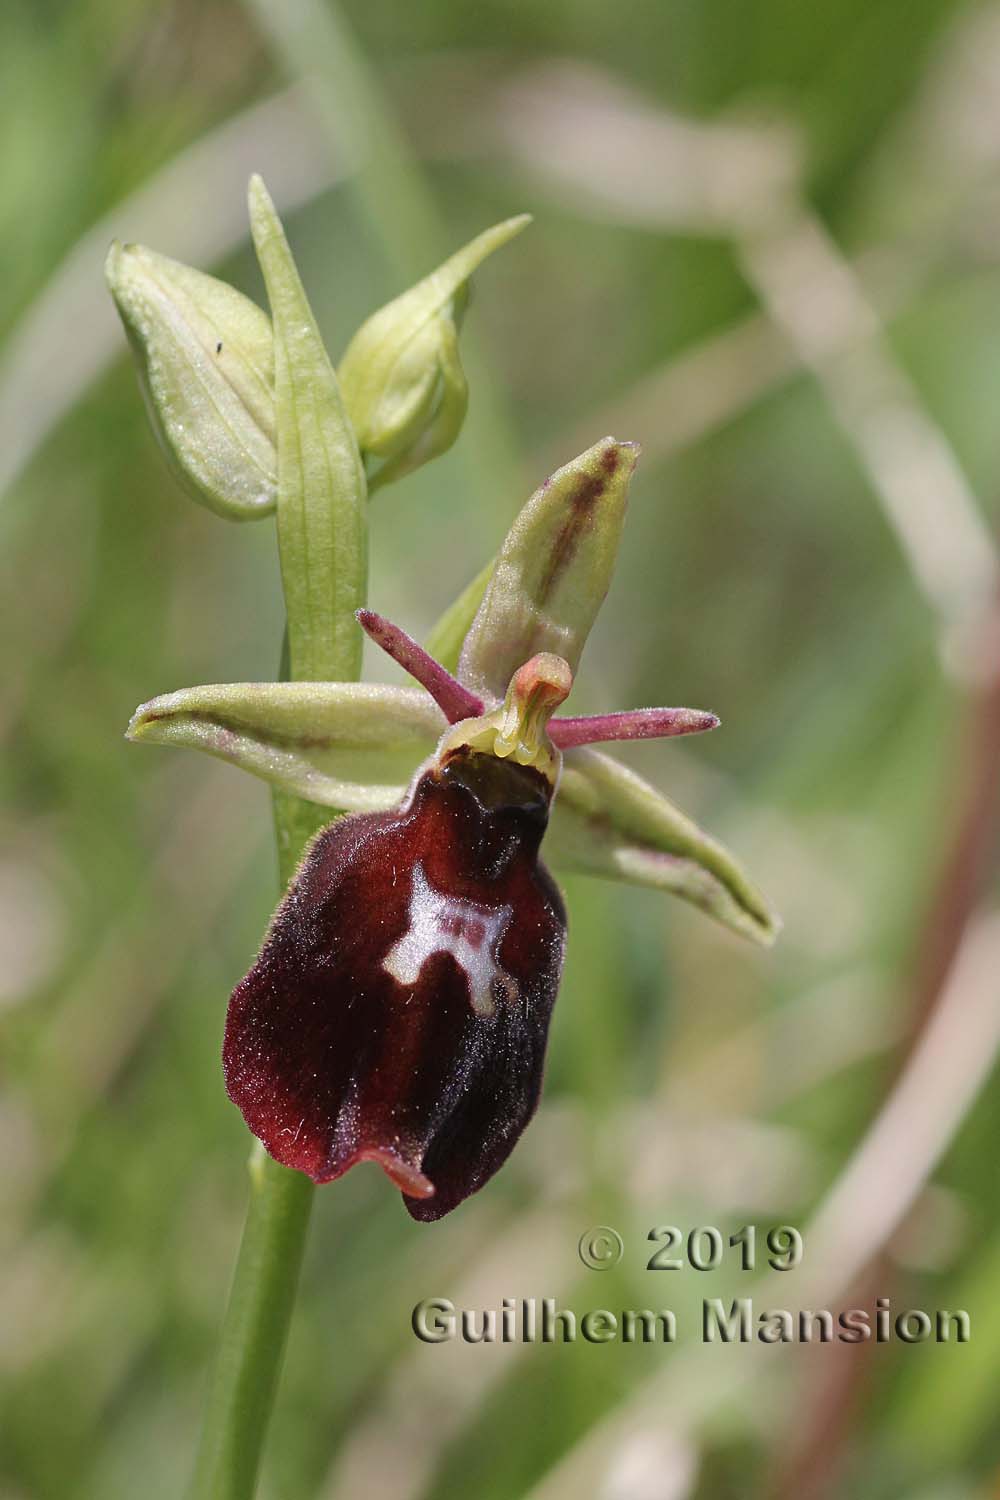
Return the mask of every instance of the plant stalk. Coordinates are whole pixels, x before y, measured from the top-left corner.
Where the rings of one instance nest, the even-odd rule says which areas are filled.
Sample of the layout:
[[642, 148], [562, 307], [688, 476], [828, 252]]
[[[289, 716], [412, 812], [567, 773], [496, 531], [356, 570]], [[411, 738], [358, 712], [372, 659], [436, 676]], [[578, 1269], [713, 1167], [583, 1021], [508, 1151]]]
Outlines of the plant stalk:
[[250, 1194], [248, 1209], [214, 1370], [191, 1494], [192, 1500], [247, 1500], [254, 1494], [262, 1450], [282, 1362], [296, 1292], [314, 1192], [310, 1179], [273, 1161], [258, 1144], [249, 1162]]
[[[280, 675], [283, 679], [357, 681], [361, 663], [361, 634], [354, 611], [364, 603], [367, 579], [366, 485], [355, 438], [343, 408], [337, 383], [276, 211], [263, 183], [254, 177], [249, 190], [251, 225], [271, 308], [275, 340], [276, 410], [278, 465], [277, 534], [286, 611], [286, 630]], [[208, 1400], [190, 1500], [253, 1500], [298, 1285], [315, 1185], [306, 1175], [278, 1164], [256, 1143], [250, 1159], [250, 1199]], [[286, 889], [312, 836], [335, 816], [331, 811], [278, 791], [273, 797], [280, 889]]]

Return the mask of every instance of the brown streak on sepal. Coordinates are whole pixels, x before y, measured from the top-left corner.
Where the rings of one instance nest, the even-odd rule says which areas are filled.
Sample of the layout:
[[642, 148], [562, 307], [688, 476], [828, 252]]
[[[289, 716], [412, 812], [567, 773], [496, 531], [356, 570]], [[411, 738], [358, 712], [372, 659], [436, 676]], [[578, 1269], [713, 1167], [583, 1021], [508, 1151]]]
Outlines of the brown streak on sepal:
[[532, 496], [516, 518], [500, 550], [480, 604], [462, 646], [457, 675], [464, 685], [487, 700], [499, 698], [517, 667], [530, 656], [544, 652], [562, 656], [575, 673], [588, 634], [610, 582], [627, 503], [628, 485], [637, 457], [637, 445], [606, 438], [555, 472]]
[[546, 603], [560, 575], [575, 553], [581, 534], [590, 527], [597, 502], [605, 494], [609, 479], [616, 473], [620, 463], [620, 450], [609, 446], [602, 455], [599, 463], [604, 474], [584, 475], [568, 500], [570, 511], [562, 529], [552, 543], [546, 571], [542, 576], [538, 602], [542, 606]]

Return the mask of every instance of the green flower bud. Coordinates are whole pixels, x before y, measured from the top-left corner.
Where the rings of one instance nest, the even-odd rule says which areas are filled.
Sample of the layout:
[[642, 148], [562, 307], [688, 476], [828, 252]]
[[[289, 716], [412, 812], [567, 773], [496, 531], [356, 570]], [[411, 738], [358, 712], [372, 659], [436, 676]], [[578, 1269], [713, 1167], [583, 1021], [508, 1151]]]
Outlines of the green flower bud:
[[194, 499], [227, 518], [241, 520], [267, 515], [275, 509], [277, 484], [273, 340], [270, 320], [258, 306], [225, 283], [138, 245], [113, 243], [106, 262], [106, 279], [138, 361], [140, 378], [153, 426], [179, 479]]
[[527, 214], [504, 221], [481, 234], [422, 281], [371, 316], [354, 335], [337, 370], [343, 396], [369, 474], [370, 490], [401, 477], [447, 450], [457, 438], [466, 413], [469, 392], [459, 356], [458, 331], [468, 296], [468, 279], [486, 257], [521, 231], [531, 219]]

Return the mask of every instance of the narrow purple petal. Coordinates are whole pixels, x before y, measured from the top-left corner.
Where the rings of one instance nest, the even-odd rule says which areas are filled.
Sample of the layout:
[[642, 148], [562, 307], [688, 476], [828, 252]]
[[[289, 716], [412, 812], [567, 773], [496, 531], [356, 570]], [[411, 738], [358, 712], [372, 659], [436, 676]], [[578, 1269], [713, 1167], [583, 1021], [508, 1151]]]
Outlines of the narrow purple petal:
[[599, 742], [667, 737], [704, 732], [717, 728], [721, 722], [717, 716], [709, 712], [684, 708], [649, 708], [604, 715], [554, 718], [549, 723], [549, 737], [558, 748], [566, 749]]
[[394, 660], [432, 696], [450, 723], [481, 715], [484, 710], [483, 701], [465, 687], [403, 630], [374, 611], [364, 609], [357, 611], [357, 619], [370, 638]]

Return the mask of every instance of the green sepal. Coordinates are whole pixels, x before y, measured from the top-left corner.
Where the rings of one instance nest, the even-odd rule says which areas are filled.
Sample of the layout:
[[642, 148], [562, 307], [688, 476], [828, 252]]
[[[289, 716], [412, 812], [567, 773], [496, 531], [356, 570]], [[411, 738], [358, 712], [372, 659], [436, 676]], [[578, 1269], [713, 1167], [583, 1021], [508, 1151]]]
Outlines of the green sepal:
[[105, 264], [106, 280], [136, 356], [142, 388], [154, 430], [181, 484], [195, 500], [228, 519], [246, 520], [268, 515], [275, 509], [278, 483], [275, 433], [273, 337], [269, 318], [259, 307], [228, 284], [139, 245], [113, 243]]
[[[126, 732], [129, 740], [199, 749], [266, 780], [282, 792], [340, 811], [384, 811], [399, 804], [417, 767], [432, 752], [446, 726], [444, 716], [423, 689], [363, 683], [267, 682], [201, 686], [163, 695], [138, 708]], [[697, 906], [723, 924], [767, 946], [773, 942], [781, 925], [729, 852], [628, 767], [601, 752], [587, 748], [568, 751], [544, 846], [545, 859], [557, 867], [666, 890]]]
[[242, 768], [290, 794], [327, 807], [351, 811], [383, 810], [399, 803], [416, 766], [430, 753], [446, 725], [443, 714], [420, 688], [374, 684], [295, 681], [207, 685], [164, 694], [137, 708], [126, 733], [131, 740], [199, 749]]
[[343, 396], [367, 468], [371, 490], [398, 479], [447, 450], [456, 440], [467, 412], [468, 388], [459, 353], [458, 333], [467, 297], [469, 278], [483, 260], [521, 231], [531, 218], [524, 215], [502, 222], [479, 235], [426, 278], [366, 319], [349, 343], [338, 369]]
[[291, 676], [311, 681], [355, 679], [360, 671], [362, 636], [354, 616], [365, 601], [367, 570], [366, 482], [357, 443], [341, 397], [339, 386], [307, 299], [279, 219], [262, 180], [256, 175], [249, 184], [250, 224], [270, 303], [274, 333], [278, 484], [277, 524], [280, 561], [288, 624]]
[[584, 748], [567, 754], [545, 846], [547, 857], [562, 867], [671, 892], [696, 906], [726, 926], [766, 947], [772, 945], [780, 930], [780, 921], [731, 854], [629, 767], [602, 752]]
[[575, 675], [583, 647], [608, 588], [614, 568], [627, 502], [629, 484], [638, 456], [637, 445], [607, 438], [555, 472], [523, 507], [501, 547], [486, 590], [462, 647], [457, 676], [467, 687], [488, 700], [498, 699], [518, 666], [536, 653], [549, 652], [564, 658]]

